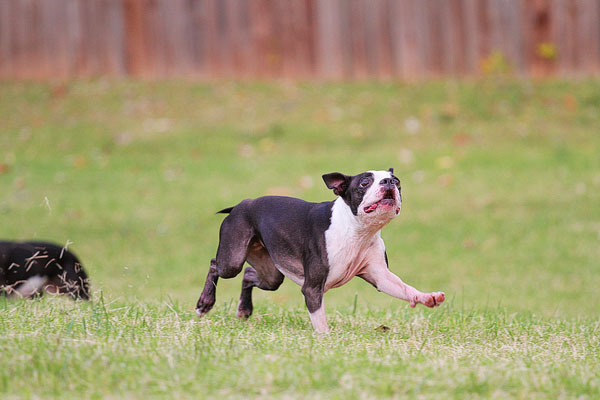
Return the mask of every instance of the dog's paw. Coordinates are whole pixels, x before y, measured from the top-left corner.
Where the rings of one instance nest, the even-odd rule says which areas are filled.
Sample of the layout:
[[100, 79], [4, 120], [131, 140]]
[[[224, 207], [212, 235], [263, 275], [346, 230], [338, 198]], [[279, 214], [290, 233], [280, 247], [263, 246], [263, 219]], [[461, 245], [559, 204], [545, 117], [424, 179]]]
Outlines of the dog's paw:
[[414, 296], [414, 297], [410, 302], [410, 307], [414, 307], [418, 304], [422, 304], [430, 308], [438, 306], [445, 300], [445, 292], [433, 292], [431, 293], [420, 293]]
[[237, 313], [237, 317], [242, 320], [246, 320], [251, 316], [253, 311], [253, 307], [251, 303], [249, 304], [244, 304], [241, 300], [238, 304]]
[[213, 297], [209, 297], [205, 298], [201, 297], [198, 302], [195, 310], [198, 317], [202, 317], [212, 309], [215, 303], [215, 298]]
[[242, 309], [238, 308], [237, 313], [237, 318], [239, 318], [241, 320], [246, 320], [251, 316], [252, 312], [252, 310]]

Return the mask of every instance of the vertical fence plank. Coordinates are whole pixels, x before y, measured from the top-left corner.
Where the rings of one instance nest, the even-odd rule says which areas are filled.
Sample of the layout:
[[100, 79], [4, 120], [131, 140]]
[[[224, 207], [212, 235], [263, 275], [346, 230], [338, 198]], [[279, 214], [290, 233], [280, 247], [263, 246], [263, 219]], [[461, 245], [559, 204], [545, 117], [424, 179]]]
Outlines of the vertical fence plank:
[[418, 45], [417, 40], [417, 29], [415, 17], [415, 9], [416, 5], [414, 0], [401, 0], [392, 2], [390, 10], [392, 41], [394, 56], [395, 74], [400, 77], [405, 79], [416, 76], [419, 72]]
[[0, 78], [7, 78], [13, 75], [12, 66], [13, 55], [11, 49], [11, 41], [12, 37], [11, 30], [11, 21], [10, 17], [12, 4], [11, 0], [0, 0]]
[[82, 38], [81, 25], [81, 21], [79, 17], [79, 12], [80, 0], [72, 0], [67, 2], [65, 11], [67, 24], [66, 25], [66, 36], [65, 40], [67, 49], [67, 57], [66, 62], [67, 66], [66, 77], [79, 76], [79, 55], [81, 50], [80, 43]]
[[230, 62], [233, 75], [238, 76], [247, 76], [247, 58], [251, 55], [246, 49], [246, 42], [245, 38], [247, 37], [246, 31], [247, 27], [244, 18], [244, 5], [246, 3], [239, 0], [228, 0], [225, 2], [226, 12], [229, 29], [227, 29], [229, 38], [228, 46], [229, 46], [231, 54]]
[[374, 64], [375, 66], [373, 75], [377, 77], [383, 78], [392, 76], [392, 50], [390, 36], [390, 27], [387, 19], [388, 7], [386, 0], [373, 0], [369, 8], [368, 4], [366, 8], [373, 11], [368, 13], [370, 30], [375, 42], [368, 45], [373, 48]]
[[393, 69], [393, 76], [400, 77], [404, 75], [403, 70], [403, 48], [402, 35], [403, 31], [401, 25], [401, 14], [402, 16], [401, 8], [402, 2], [399, 0], [393, 0], [389, 2], [387, 18], [390, 32], [390, 47]]
[[467, 72], [466, 45], [465, 23], [461, 22], [465, 19], [465, 2], [458, 0], [452, 0], [447, 4], [445, 19], [447, 22], [445, 25], [445, 35], [449, 44], [448, 70], [455, 75], [463, 75]]
[[106, 15], [106, 22], [103, 27], [106, 39], [104, 42], [106, 58], [106, 68], [110, 75], [123, 75], [126, 71], [125, 46], [124, 40], [125, 36], [124, 15], [124, 3], [120, 0], [108, 0], [104, 8]]
[[350, 55], [350, 64], [351, 76], [355, 78], [366, 78], [369, 74], [369, 64], [367, 50], [369, 44], [366, 32], [366, 20], [364, 4], [362, 0], [350, 0], [347, 9], [348, 15], [349, 34], [346, 40], [348, 43], [348, 51]]
[[[40, 63], [41, 69], [34, 63], [29, 61], [35, 58], [36, 54], [40, 54], [41, 47], [39, 37], [40, 37], [39, 26], [40, 17], [39, 8], [34, 0], [28, 0], [23, 2], [25, 7], [26, 17], [22, 22], [21, 27], [24, 34], [21, 51], [22, 55], [21, 73], [25, 76], [32, 76], [39, 79], [47, 68], [43, 67], [44, 63]], [[63, 4], [56, 4], [55, 13], [57, 28], [55, 33], [61, 40], [65, 22], [62, 14]], [[58, 67], [63, 67], [64, 51], [64, 47], [62, 43], [58, 43], [56, 47], [57, 52], [54, 55], [54, 59], [50, 61]]]
[[344, 72], [342, 47], [341, 44], [341, 19], [339, 11], [340, 0], [317, 0], [317, 24], [316, 31], [317, 63], [319, 75], [325, 78], [338, 78], [342, 77]]
[[463, 4], [463, 11], [462, 18], [465, 35], [464, 39], [465, 71], [466, 74], [474, 74], [478, 72], [480, 59], [479, 48], [480, 33], [478, 30], [478, 21], [477, 17], [478, 5], [478, 0], [466, 0], [462, 2]]
[[576, 18], [578, 27], [575, 46], [578, 53], [578, 58], [577, 69], [582, 73], [586, 73], [590, 74], [597, 71], [600, 60], [600, 25], [598, 18], [600, 15], [600, 2], [597, 0], [577, 0]]
[[564, 54], [563, 61], [567, 71], [572, 71], [578, 60], [577, 59], [578, 55], [576, 49], [577, 24], [576, 17], [577, 4], [573, 1], [564, 2], [563, 12], [565, 13], [564, 26], [564, 48], [563, 52]]
[[[555, 65], [555, 60], [550, 53], [550, 46], [554, 45], [552, 37], [552, 25], [557, 22], [556, 17], [552, 9], [551, 1], [545, 0], [536, 0], [534, 1], [523, 1], [524, 31], [524, 62], [528, 67], [529, 73], [535, 76], [546, 76], [553, 72]], [[543, 52], [546, 47], [546, 53]]]
[[484, 61], [490, 54], [492, 50], [490, 42], [490, 19], [488, 13], [488, 0], [482, 0], [477, 3], [477, 9], [476, 13], [477, 17], [477, 35], [479, 39], [477, 43], [478, 67], [481, 70]]
[[99, 10], [97, 10], [97, 2], [89, 2], [83, 1], [82, 16], [85, 22], [83, 25], [86, 39], [83, 45], [83, 50], [85, 53], [85, 68], [87, 76], [98, 75], [101, 70], [99, 57], [100, 53], [100, 48], [99, 44], [100, 40], [98, 27], [99, 21]]
[[252, 0], [250, 10], [251, 30], [254, 52], [252, 72], [254, 76], [260, 77], [264, 77], [266, 74], [272, 61], [270, 58], [270, 44], [269, 40], [270, 30], [270, 26], [268, 16], [268, 3], [263, 0]]
[[191, 61], [193, 65], [193, 74], [200, 77], [204, 77], [208, 76], [206, 61], [206, 38], [204, 35], [202, 20], [203, 16], [203, 1], [199, 0], [191, 1], [190, 3], [189, 15], [190, 19], [189, 35], [191, 56]]
[[127, 73], [136, 76], [142, 75], [147, 69], [148, 59], [145, 40], [143, 4], [141, 0], [125, 0], [124, 5], [124, 9], [125, 41], [125, 52], [126, 58], [125, 60]]
[[289, 78], [294, 77], [307, 77], [312, 74], [311, 53], [311, 40], [309, 20], [310, 4], [308, 1], [295, 1], [288, 3], [283, 2], [279, 4], [280, 10], [283, 6], [283, 10], [279, 11], [285, 13], [285, 18], [287, 22], [288, 29], [283, 50], [284, 54], [284, 76]]
[[[69, 26], [71, 26], [71, 22], [68, 18], [67, 5], [67, 1], [55, 3], [53, 8], [54, 14], [52, 19], [55, 26], [57, 36], [55, 45], [56, 51], [53, 57], [53, 68], [55, 71], [55, 76], [65, 79], [69, 77], [70, 63], [70, 54], [72, 50], [69, 45]], [[110, 73], [111, 72], [105, 69], [105, 73]]]
[[26, 56], [25, 51], [28, 32], [26, 26], [26, 21], [29, 16], [27, 12], [26, 4], [24, 1], [14, 2], [11, 12], [12, 10], [11, 20], [14, 21], [14, 25], [12, 39], [13, 63], [14, 71], [16, 78], [27, 77], [23, 73], [23, 69], [26, 64], [24, 60]]
[[427, 61], [430, 72], [435, 76], [441, 76], [443, 72], [443, 67], [445, 52], [444, 43], [442, 35], [442, 28], [443, 20], [437, 0], [426, 0], [424, 4], [426, 8], [427, 22], [427, 30], [429, 34], [427, 38]]
[[220, 61], [217, 46], [217, 19], [216, 0], [206, 0], [203, 1], [199, 11], [199, 16], [200, 23], [199, 27], [201, 40], [201, 50], [203, 57], [203, 65], [206, 67], [202, 69], [204, 70], [208, 76], [216, 77], [221, 76], [220, 69]]
[[522, 36], [521, 31], [522, 13], [519, 1], [507, 0], [490, 0], [488, 11], [490, 26], [490, 43], [492, 51], [499, 52], [502, 56], [515, 72], [522, 70], [524, 65], [522, 46], [520, 39]]

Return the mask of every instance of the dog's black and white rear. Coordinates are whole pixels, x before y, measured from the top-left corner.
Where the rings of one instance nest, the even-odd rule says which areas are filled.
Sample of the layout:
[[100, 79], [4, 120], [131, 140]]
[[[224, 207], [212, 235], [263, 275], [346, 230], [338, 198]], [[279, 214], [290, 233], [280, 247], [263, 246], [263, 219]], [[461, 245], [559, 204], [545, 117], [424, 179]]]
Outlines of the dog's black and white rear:
[[77, 257], [70, 251], [65, 248], [52, 243], [35, 241], [23, 242], [0, 241], [0, 294], [4, 294], [9, 296], [30, 297], [41, 294], [45, 292], [57, 294], [66, 294], [76, 299], [89, 299], [89, 281], [86, 273]]
[[413, 307], [418, 303], [433, 307], [444, 301], [444, 292], [423, 293], [406, 284], [388, 269], [384, 243], [380, 235], [381, 229], [399, 214], [401, 209], [400, 181], [389, 171], [369, 171], [352, 177], [337, 172], [323, 175], [324, 183], [339, 196], [334, 202], [312, 203], [291, 197], [269, 196], [245, 200], [234, 207], [220, 211], [228, 214], [221, 226], [217, 256], [211, 262], [205, 286], [196, 306], [196, 313], [201, 316], [213, 308], [218, 278], [232, 278], [240, 273], [245, 262], [251, 265], [245, 269], [238, 312], [238, 317], [247, 318], [252, 312], [251, 290], [254, 286], [266, 290], [276, 290], [286, 277], [301, 286], [313, 326], [319, 332], [329, 331], [324, 309], [323, 295], [327, 290], [341, 286], [357, 275], [372, 284], [379, 290], [410, 302]]

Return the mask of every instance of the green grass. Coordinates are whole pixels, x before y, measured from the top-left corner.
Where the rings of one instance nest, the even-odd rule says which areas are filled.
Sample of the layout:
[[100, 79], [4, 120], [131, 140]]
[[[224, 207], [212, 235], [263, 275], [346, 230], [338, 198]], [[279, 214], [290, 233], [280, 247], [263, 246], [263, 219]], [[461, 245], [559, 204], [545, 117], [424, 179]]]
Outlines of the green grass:
[[[334, 84], [145, 82], [100, 80], [65, 84], [0, 83], [0, 238], [40, 238], [71, 244], [90, 274], [96, 300], [89, 305], [48, 298], [32, 301], [0, 301], [0, 397], [211, 397], [370, 398], [374, 397], [471, 398], [596, 398], [600, 396], [599, 325], [600, 245], [600, 80], [532, 82], [520, 81], [435, 82], [416, 85], [374, 83]], [[440, 309], [411, 309], [359, 280], [325, 294], [332, 335], [318, 336], [311, 331], [299, 288], [288, 281], [275, 293], [255, 291], [255, 315], [246, 323], [234, 319], [241, 278], [219, 281], [216, 309], [201, 321], [194, 318], [193, 309], [217, 245], [220, 217], [213, 212], [249, 197], [279, 192], [317, 202], [334, 198], [319, 179], [324, 172], [352, 173], [394, 167], [403, 184], [403, 214], [383, 230], [391, 269], [411, 285], [423, 290], [445, 290], [448, 300]], [[419, 122], [417, 133], [408, 132], [411, 119]], [[374, 330], [384, 324], [390, 331]]]
[[[232, 318], [232, 307], [218, 307], [206, 320], [198, 321], [182, 306], [174, 302], [74, 305], [64, 302], [36, 302], [0, 305], [0, 331], [2, 335], [2, 350], [10, 350], [10, 357], [4, 357], [2, 391], [23, 396], [100, 398], [109, 394], [126, 397], [165, 396], [172, 398], [207, 396], [245, 398], [250, 396], [303, 398], [420, 397], [496, 397], [551, 398], [579, 396], [593, 398], [600, 396], [597, 367], [600, 354], [600, 322], [590, 319], [567, 320], [524, 314], [510, 314], [497, 308], [482, 312], [458, 310], [451, 306], [434, 313], [415, 312], [404, 308], [353, 311], [341, 308], [329, 316], [335, 333], [326, 336], [313, 334], [303, 309], [271, 305], [258, 307], [258, 317], [245, 322]], [[383, 321], [389, 321], [390, 331], [373, 330]]]

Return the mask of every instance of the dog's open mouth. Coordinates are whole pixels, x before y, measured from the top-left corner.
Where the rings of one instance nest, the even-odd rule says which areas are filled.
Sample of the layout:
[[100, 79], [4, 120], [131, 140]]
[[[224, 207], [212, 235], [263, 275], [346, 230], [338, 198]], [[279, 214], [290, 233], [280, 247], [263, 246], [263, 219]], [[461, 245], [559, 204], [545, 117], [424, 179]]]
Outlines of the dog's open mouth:
[[364, 207], [364, 212], [368, 214], [369, 213], [374, 212], [377, 208], [381, 206], [386, 207], [395, 207], [396, 205], [396, 201], [394, 193], [395, 192], [391, 190], [387, 190], [389, 191], [386, 191], [382, 199], [368, 206]]

